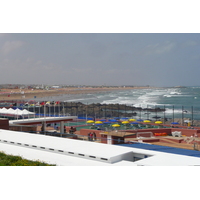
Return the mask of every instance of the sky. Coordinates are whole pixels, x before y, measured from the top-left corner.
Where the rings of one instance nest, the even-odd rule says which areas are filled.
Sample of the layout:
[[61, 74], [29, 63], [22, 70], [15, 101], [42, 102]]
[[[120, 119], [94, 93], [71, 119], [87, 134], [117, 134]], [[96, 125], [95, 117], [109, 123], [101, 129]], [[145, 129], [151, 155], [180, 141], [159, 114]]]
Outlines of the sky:
[[45, 33], [11, 33], [7, 34], [0, 34], [0, 67], [3, 73], [0, 73], [0, 80], [1, 84], [47, 84], [86, 85], [128, 85], [173, 86], [194, 86], [199, 85], [200, 63], [200, 34], [196, 33], [140, 33]]
[[[3, 19], [0, 29], [0, 68], [2, 73], [0, 73], [0, 84], [39, 84], [58, 85], [62, 84], [67, 85], [125, 85], [144, 86], [148, 85], [153, 86], [200, 86], [199, 80], [200, 46], [200, 36], [198, 26], [199, 12], [194, 0], [189, 4], [185, 1], [175, 1], [168, 0], [166, 5], [156, 0], [149, 1], [145, 0], [138, 2], [134, 1], [124, 0], [122, 5], [120, 0], [112, 1], [102, 1], [98, 4], [91, 0], [69, 2], [62, 5], [61, 3], [66, 1], [58, 0], [56, 5], [54, 1], [40, 1], [36, 0], [34, 4], [28, 5], [26, 1], [21, 0], [17, 1], [12, 1], [12, 9], [10, 9], [10, 2], [6, 1], [0, 14], [0, 18]], [[4, 9], [9, 7], [9, 13]]]

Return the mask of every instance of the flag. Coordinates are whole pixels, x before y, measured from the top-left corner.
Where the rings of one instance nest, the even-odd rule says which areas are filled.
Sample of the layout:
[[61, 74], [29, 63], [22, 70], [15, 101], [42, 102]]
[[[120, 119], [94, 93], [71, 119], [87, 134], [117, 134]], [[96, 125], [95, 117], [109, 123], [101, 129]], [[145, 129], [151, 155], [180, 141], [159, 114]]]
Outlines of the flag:
[[41, 102], [40, 105], [45, 105], [45, 102]]
[[47, 100], [46, 105], [50, 105], [50, 101], [48, 101]]

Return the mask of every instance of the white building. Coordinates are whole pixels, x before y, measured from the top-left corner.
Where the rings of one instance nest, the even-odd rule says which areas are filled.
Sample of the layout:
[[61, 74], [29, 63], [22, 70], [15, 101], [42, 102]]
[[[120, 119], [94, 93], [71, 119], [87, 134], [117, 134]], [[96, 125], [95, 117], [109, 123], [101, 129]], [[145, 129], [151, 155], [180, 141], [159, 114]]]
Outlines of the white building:
[[125, 147], [115, 145], [111, 145], [98, 143], [87, 141], [76, 140], [63, 138], [59, 138], [50, 136], [20, 132], [11, 131], [0, 129], [0, 150], [7, 154], [18, 155], [26, 159], [33, 160], [38, 160], [43, 161], [47, 163], [59, 165], [64, 166], [187, 166], [200, 165], [200, 158], [189, 156], [179, 155], [154, 151], [135, 148]]

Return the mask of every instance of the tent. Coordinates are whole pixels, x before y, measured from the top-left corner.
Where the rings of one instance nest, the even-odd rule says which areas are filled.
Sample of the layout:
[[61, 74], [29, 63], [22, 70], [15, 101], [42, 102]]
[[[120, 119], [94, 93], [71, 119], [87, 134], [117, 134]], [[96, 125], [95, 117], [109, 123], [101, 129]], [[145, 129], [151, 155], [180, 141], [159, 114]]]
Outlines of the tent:
[[0, 115], [3, 116], [9, 116], [13, 117], [17, 116], [21, 116], [23, 117], [29, 115], [35, 115], [35, 113], [33, 112], [31, 112], [25, 109], [23, 110], [18, 109], [18, 108], [15, 110], [11, 108], [7, 109], [4, 107], [5, 108], [0, 108]]

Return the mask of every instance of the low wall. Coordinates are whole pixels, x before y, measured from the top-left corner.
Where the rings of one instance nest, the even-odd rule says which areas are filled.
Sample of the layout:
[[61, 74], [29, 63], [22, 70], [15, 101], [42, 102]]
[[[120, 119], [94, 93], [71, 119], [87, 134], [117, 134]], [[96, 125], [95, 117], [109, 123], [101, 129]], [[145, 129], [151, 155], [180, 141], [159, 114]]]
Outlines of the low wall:
[[16, 131], [20, 131], [32, 133], [37, 133], [37, 126], [31, 125], [33, 126], [29, 125], [10, 125], [9, 130]]
[[0, 118], [0, 129], [10, 130], [9, 129], [9, 120], [6, 118]]
[[165, 137], [163, 140], [161, 136], [160, 139], [159, 137], [160, 142], [170, 143], [174, 142], [172, 143], [181, 143], [185, 140], [183, 139], [177, 139], [173, 138], [175, 139], [171, 138], [167, 138], [167, 141]]
[[[111, 144], [124, 144], [124, 137], [112, 136], [111, 137]], [[108, 143], [107, 138], [109, 136], [102, 134], [101, 137], [101, 143], [103, 143], [107, 144]]]
[[[169, 128], [153, 129], [152, 128], [150, 129], [144, 129], [132, 130], [128, 130], [125, 132], [130, 133], [137, 133], [148, 132], [152, 132], [153, 134], [156, 133], [167, 133], [167, 135], [171, 135], [171, 129]], [[125, 136], [125, 138], [135, 138], [138, 136], [136, 135], [133, 135], [129, 136]], [[147, 137], [151, 136], [147, 133], [140, 136]]]
[[[129, 136], [125, 136], [125, 138], [136, 138], [137, 136], [136, 132], [137, 133], [147, 132], [158, 133], [166, 133], [171, 136], [171, 133], [175, 131], [179, 131], [184, 135], [188, 137], [192, 136], [196, 134], [197, 134], [198, 137], [200, 137], [200, 130], [190, 129], [172, 128], [167, 128], [155, 129], [149, 128], [151, 129], [146, 129], [130, 130], [126, 130], [127, 133], [133, 133], [133, 134]], [[102, 136], [98, 133], [102, 132], [101, 130], [89, 129], [80, 129], [79, 134], [83, 136], [88, 136], [88, 133], [93, 132], [97, 133], [96, 134], [97, 139], [100, 139], [101, 137]], [[148, 137], [151, 135], [147, 134], [142, 135], [140, 135], [144, 137]], [[173, 140], [176, 142], [180, 142], [182, 141]], [[163, 137], [161, 136], [159, 136], [159, 139]], [[68, 128], [67, 126], [67, 132], [69, 129]]]
[[99, 133], [103, 131], [101, 130], [87, 129], [80, 129], [80, 133], [79, 134], [83, 136], [88, 136], [88, 133], [95, 132], [97, 140], [98, 139], [102, 138], [101, 137], [101, 135]]
[[196, 135], [200, 136], [200, 130], [198, 129], [199, 130], [195, 129], [186, 129], [176, 128], [172, 128], [171, 130], [172, 132], [177, 131], [181, 132], [181, 134], [189, 137], [195, 135], [193, 134], [198, 134]]

